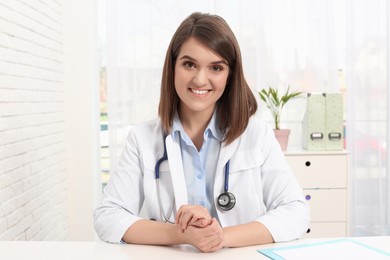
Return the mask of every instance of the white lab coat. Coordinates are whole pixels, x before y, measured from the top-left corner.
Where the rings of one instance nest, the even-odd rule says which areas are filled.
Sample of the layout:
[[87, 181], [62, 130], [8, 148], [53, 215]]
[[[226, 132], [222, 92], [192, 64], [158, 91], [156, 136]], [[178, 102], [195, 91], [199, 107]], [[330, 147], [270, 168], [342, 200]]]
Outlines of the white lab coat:
[[[224, 191], [224, 166], [230, 158], [229, 191], [236, 196], [236, 205], [229, 211], [222, 211], [217, 209], [218, 218], [222, 227], [258, 221], [265, 225], [270, 232], [276, 242], [292, 240], [300, 237], [308, 230], [309, 214], [309, 208], [303, 197], [302, 190], [287, 163], [271, 128], [255, 117], [251, 117], [247, 128], [243, 134], [231, 144], [226, 146], [222, 145], [216, 169], [214, 188], [214, 200]], [[156, 119], [135, 127], [131, 129], [121, 158], [105, 189], [101, 204], [94, 212], [95, 229], [102, 240], [110, 242], [119, 242], [128, 228], [135, 222], [142, 218], [138, 216], [142, 206], [146, 207], [149, 219], [161, 220], [160, 211], [158, 203], [154, 170], [157, 160], [162, 157], [164, 149], [160, 120]], [[166, 215], [175, 198], [174, 211], [170, 220], [174, 221], [175, 212], [180, 206], [188, 203], [186, 186], [179, 143], [172, 139], [172, 135], [168, 135], [165, 142], [169, 160], [162, 163], [160, 167], [160, 186], [163, 209]]]

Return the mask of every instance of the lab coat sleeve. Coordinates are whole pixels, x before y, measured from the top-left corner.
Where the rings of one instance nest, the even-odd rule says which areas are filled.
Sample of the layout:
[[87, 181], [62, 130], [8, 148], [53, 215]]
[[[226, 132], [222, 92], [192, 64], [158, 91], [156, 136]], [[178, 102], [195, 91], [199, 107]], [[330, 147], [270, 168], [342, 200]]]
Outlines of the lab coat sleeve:
[[264, 156], [265, 160], [261, 168], [263, 195], [264, 202], [266, 207], [266, 214], [260, 217], [258, 221], [265, 225], [273, 237], [275, 242], [287, 241], [299, 238], [307, 231], [310, 218], [310, 214], [309, 207], [303, 196], [303, 192], [291, 169], [287, 163], [272, 130], [268, 129], [264, 135], [262, 152]]
[[143, 175], [138, 148], [134, 132], [130, 130], [125, 147], [122, 153], [120, 160], [117, 165], [115, 172], [111, 174], [110, 179], [104, 190], [103, 197], [101, 202], [94, 212], [94, 225], [97, 233], [101, 240], [113, 243], [120, 243], [124, 234], [131, 225], [138, 220], [141, 219], [138, 215], [142, 206], [144, 198], [143, 187]]

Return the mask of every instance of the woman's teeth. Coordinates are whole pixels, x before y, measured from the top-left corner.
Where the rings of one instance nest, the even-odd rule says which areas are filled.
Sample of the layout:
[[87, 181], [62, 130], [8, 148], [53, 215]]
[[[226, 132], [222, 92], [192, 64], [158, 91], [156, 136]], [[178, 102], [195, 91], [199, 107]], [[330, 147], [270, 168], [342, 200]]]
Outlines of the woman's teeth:
[[201, 95], [205, 94], [209, 91], [207, 90], [203, 90], [191, 89], [192, 92], [196, 94]]

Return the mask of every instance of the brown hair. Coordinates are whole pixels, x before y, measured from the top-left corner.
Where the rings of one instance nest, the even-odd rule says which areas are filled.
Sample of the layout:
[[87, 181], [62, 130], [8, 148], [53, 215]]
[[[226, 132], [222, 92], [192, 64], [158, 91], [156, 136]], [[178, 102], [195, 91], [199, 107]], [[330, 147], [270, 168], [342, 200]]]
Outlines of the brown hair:
[[180, 100], [175, 90], [174, 81], [174, 71], [176, 60], [179, 54], [182, 44], [192, 36], [207, 46], [223, 59], [227, 61], [229, 68], [229, 74], [226, 87], [223, 94], [217, 103], [218, 124], [221, 131], [225, 133], [223, 141], [227, 144], [230, 144], [244, 132], [248, 124], [249, 118], [257, 111], [257, 102], [246, 81], [243, 74], [242, 61], [241, 54], [238, 43], [232, 31], [224, 19], [216, 15], [197, 13], [193, 13], [182, 22], [175, 33], [168, 48], [164, 65], [163, 70], [159, 108], [158, 112], [162, 122], [163, 130], [167, 133], [170, 131], [177, 108]]

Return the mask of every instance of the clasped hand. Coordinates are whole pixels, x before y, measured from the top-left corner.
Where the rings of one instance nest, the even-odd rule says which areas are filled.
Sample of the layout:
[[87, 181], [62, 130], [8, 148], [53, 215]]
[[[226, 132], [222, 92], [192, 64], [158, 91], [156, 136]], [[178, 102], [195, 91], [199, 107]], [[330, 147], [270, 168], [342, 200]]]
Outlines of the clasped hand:
[[216, 219], [211, 217], [207, 209], [201, 206], [197, 205], [185, 205], [181, 206], [176, 215], [176, 223], [180, 231], [183, 235], [185, 242], [194, 246], [203, 252], [213, 252], [218, 250], [223, 247], [223, 230]]

